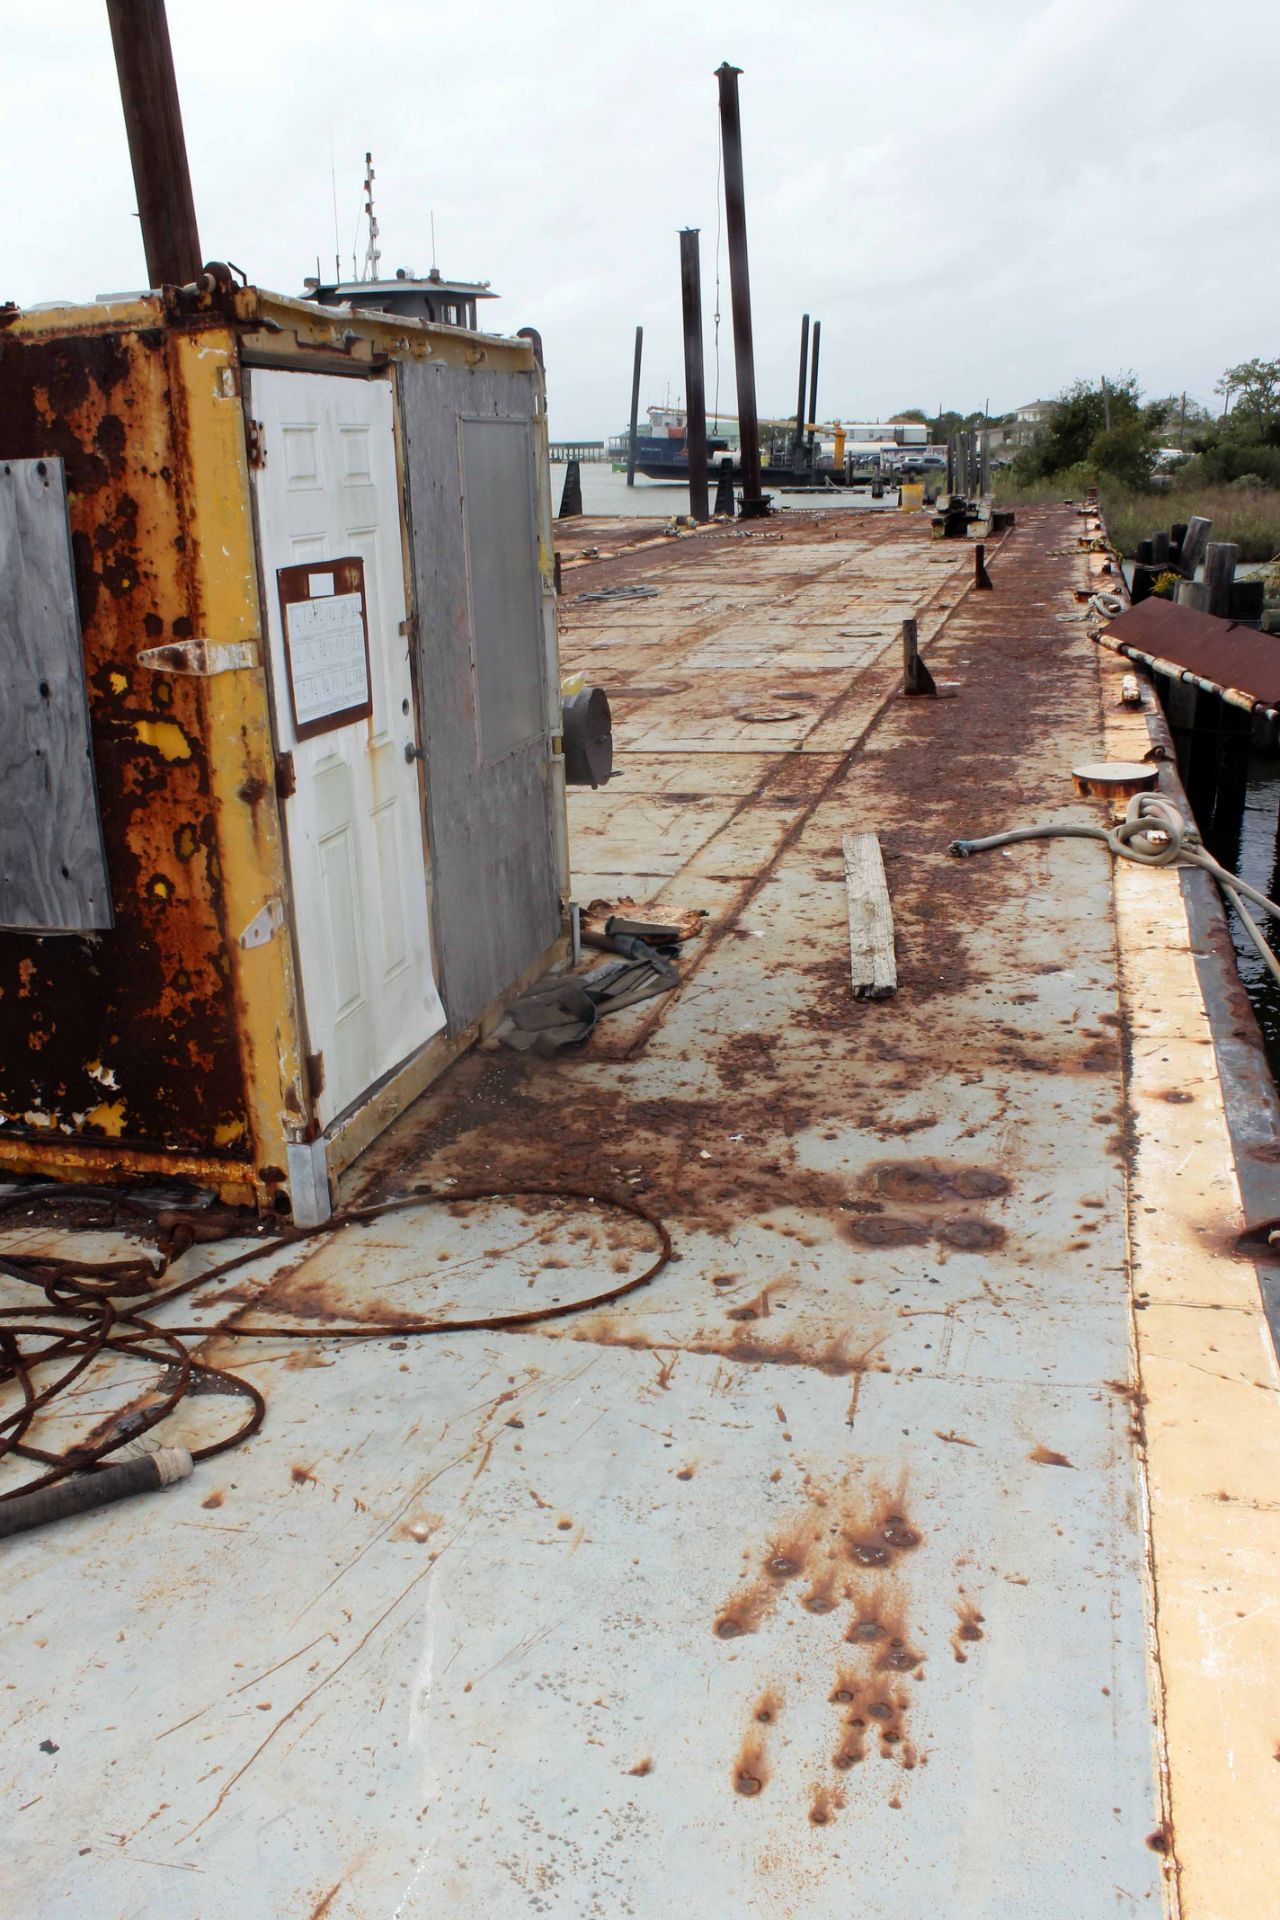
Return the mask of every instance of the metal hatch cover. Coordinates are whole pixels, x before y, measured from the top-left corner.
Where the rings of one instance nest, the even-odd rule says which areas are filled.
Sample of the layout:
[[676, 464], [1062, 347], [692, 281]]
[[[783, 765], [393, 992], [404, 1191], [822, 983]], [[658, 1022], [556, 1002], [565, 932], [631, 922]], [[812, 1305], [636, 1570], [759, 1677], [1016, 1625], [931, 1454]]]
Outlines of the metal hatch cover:
[[1213, 683], [1218, 689], [1244, 692], [1259, 706], [1280, 707], [1280, 638], [1263, 632], [1153, 595], [1105, 624], [1101, 630], [1103, 641], [1117, 648], [1129, 648], [1150, 662], [1164, 662]]

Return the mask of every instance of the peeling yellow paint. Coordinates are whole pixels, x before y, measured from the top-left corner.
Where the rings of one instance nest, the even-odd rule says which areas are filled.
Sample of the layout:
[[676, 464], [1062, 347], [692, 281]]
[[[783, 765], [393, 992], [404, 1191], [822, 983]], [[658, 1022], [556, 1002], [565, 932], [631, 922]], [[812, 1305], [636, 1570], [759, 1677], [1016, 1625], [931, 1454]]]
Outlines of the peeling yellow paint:
[[244, 1140], [245, 1129], [242, 1121], [225, 1122], [215, 1128], [213, 1138], [214, 1147], [224, 1149], [238, 1144]]
[[126, 675], [117, 671], [112, 671], [109, 676], [109, 683], [113, 693], [122, 694], [128, 689], [128, 679]]
[[135, 736], [145, 745], [155, 747], [167, 761], [182, 761], [191, 759], [191, 747], [186, 735], [176, 722], [141, 720], [135, 723]]
[[99, 1128], [112, 1138], [118, 1137], [123, 1133], [126, 1104], [123, 1099], [112, 1103], [102, 1102], [88, 1114], [88, 1124]]

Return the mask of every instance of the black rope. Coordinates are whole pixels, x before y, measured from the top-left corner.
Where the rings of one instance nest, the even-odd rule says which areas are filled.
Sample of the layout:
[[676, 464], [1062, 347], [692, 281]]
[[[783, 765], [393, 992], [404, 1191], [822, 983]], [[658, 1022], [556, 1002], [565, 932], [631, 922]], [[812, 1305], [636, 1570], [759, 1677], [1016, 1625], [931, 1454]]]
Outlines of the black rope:
[[[227, 1209], [190, 1210], [157, 1206], [107, 1188], [67, 1185], [0, 1198], [0, 1227], [20, 1213], [30, 1229], [32, 1213], [62, 1215], [59, 1224], [80, 1231], [129, 1231], [151, 1249], [151, 1257], [90, 1262], [0, 1248], [0, 1271], [44, 1294], [49, 1315], [18, 1307], [0, 1308], [0, 1389], [16, 1385], [19, 1405], [0, 1417], [0, 1461], [13, 1455], [43, 1470], [0, 1495], [1, 1501], [40, 1490], [73, 1474], [88, 1472], [168, 1419], [187, 1395], [213, 1393], [246, 1400], [249, 1408], [232, 1431], [190, 1452], [197, 1462], [241, 1444], [260, 1429], [267, 1402], [251, 1381], [195, 1359], [186, 1342], [213, 1338], [367, 1340], [523, 1328], [609, 1305], [653, 1280], [671, 1258], [672, 1242], [663, 1221], [633, 1195], [547, 1183], [508, 1187], [421, 1189], [381, 1202], [342, 1211], [318, 1227], [304, 1228], [259, 1222]], [[209, 1288], [270, 1253], [392, 1214], [434, 1205], [527, 1198], [579, 1201], [628, 1214], [653, 1230], [658, 1255], [641, 1273], [598, 1294], [511, 1313], [443, 1319], [426, 1317], [340, 1326], [239, 1325], [233, 1319], [202, 1326], [158, 1325], [154, 1313], [198, 1288]], [[88, 1439], [57, 1454], [34, 1444], [30, 1436], [37, 1418], [107, 1352], [154, 1365], [159, 1371], [155, 1387], [126, 1413], [100, 1420]], [[156, 1291], [174, 1262], [197, 1243], [239, 1238], [256, 1229], [263, 1238], [244, 1251]]]

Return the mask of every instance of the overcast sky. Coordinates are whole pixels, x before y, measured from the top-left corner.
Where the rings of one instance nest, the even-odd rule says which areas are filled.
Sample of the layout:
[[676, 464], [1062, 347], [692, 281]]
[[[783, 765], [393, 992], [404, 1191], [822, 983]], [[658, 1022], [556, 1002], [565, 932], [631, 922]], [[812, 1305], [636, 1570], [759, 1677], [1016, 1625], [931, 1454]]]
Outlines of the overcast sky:
[[[429, 210], [434, 209], [441, 269], [490, 282], [503, 298], [487, 310], [498, 331], [532, 323], [544, 333], [554, 435], [600, 437], [625, 425], [635, 324], [645, 325], [644, 404], [683, 391], [677, 229], [701, 227], [709, 403], [714, 391], [718, 120], [714, 69], [725, 57], [740, 67], [759, 405], [765, 415], [793, 408], [800, 313], [823, 320], [820, 414], [866, 420], [907, 406], [1004, 409], [1057, 391], [1072, 377], [1133, 370], [1148, 393], [1186, 390], [1205, 401], [1226, 364], [1280, 353], [1280, 112], [1280, 10], [1273, 0], [909, 0], [630, 0], [623, 6], [592, 0], [306, 0], [168, 0], [203, 254], [237, 261], [258, 284], [290, 293], [335, 254], [331, 146], [345, 271], [356, 235], [365, 146], [373, 149], [385, 268], [430, 266]], [[1, 297], [32, 303], [142, 285], [143, 257], [103, 0], [0, 0], [5, 86]], [[727, 263], [722, 241], [721, 407], [734, 410]]]

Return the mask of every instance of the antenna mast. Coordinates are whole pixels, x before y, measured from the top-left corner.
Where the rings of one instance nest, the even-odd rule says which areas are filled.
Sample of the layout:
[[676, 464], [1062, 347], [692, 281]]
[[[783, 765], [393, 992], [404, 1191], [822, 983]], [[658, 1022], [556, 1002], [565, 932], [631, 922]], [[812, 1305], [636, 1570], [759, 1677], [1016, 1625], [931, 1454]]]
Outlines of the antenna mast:
[[366, 174], [364, 183], [365, 199], [365, 212], [368, 222], [368, 237], [364, 270], [361, 279], [368, 281], [377, 281], [380, 257], [378, 242], [379, 231], [373, 203], [373, 182], [375, 177], [371, 152], [366, 152]]

